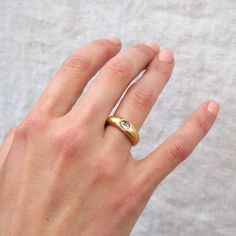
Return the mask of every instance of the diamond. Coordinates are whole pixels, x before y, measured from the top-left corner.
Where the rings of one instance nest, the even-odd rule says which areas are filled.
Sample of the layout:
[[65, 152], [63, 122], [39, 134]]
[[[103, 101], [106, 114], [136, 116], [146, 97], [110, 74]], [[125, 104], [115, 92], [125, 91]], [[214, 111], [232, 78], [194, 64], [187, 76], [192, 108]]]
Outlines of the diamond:
[[129, 122], [125, 120], [121, 120], [120, 123], [120, 125], [123, 129], [128, 130], [130, 127], [131, 126]]

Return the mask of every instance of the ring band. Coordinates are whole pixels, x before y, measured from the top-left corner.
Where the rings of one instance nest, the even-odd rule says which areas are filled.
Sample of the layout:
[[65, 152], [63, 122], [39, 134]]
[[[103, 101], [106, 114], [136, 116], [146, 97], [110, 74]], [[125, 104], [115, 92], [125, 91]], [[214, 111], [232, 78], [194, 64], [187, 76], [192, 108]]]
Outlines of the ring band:
[[134, 147], [139, 141], [139, 135], [137, 130], [133, 124], [125, 119], [115, 116], [111, 115], [113, 116], [109, 116], [106, 121], [106, 125], [111, 125], [115, 127], [121, 131], [128, 137]]

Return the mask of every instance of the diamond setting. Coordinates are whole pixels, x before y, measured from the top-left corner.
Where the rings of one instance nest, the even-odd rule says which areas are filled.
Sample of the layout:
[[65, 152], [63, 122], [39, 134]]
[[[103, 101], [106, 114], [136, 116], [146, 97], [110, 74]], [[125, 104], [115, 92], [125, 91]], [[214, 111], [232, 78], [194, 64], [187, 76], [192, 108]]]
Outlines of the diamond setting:
[[121, 120], [120, 123], [121, 128], [125, 130], [128, 130], [131, 126], [129, 122], [125, 120]]

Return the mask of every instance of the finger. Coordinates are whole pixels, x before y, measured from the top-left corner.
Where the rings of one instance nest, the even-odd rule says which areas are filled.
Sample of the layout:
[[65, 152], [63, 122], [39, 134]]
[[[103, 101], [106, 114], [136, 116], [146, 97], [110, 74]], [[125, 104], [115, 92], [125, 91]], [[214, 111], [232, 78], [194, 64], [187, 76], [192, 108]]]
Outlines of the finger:
[[100, 68], [112, 57], [120, 50], [121, 43], [118, 39], [113, 37], [114, 38], [96, 40], [89, 43], [83, 47], [79, 49], [70, 55], [65, 61], [61, 67], [50, 82], [48, 87], [44, 93], [43, 93], [38, 102], [35, 106], [36, 109], [40, 109], [41, 112], [48, 114], [52, 116], [61, 116], [67, 113], [72, 107], [75, 103], [82, 92], [84, 88], [87, 83]]
[[[128, 90], [116, 111], [115, 115], [123, 118], [129, 121], [139, 130], [157, 99], [170, 77], [174, 64], [174, 60], [173, 55], [171, 51], [167, 49], [163, 50], [157, 55], [155, 57], [143, 75], [140, 80], [130, 86]], [[106, 135], [116, 143], [119, 145], [125, 144], [132, 145], [128, 138], [124, 138], [124, 134], [112, 126], [108, 126], [106, 131]]]
[[13, 140], [15, 135], [16, 127], [12, 127], [14, 128], [9, 129], [7, 133], [6, 133], [2, 143], [1, 145], [0, 152], [0, 169], [3, 164], [5, 160], [12, 145]]
[[194, 112], [183, 126], [156, 149], [145, 158], [139, 162], [138, 167], [138, 172], [142, 174], [140, 176], [142, 183], [148, 188], [154, 189], [174, 168], [188, 157], [192, 152], [197, 145], [203, 138], [208, 132], [212, 126], [216, 118], [219, 109], [219, 105], [213, 101], [209, 101], [204, 103]]
[[[91, 85], [91, 86], [81, 99], [79, 103], [79, 107], [80, 111], [75, 106], [71, 115], [78, 118], [79, 113], [86, 114], [90, 114], [95, 113], [98, 115], [94, 116], [94, 120], [104, 133], [104, 127], [105, 121], [107, 117], [129, 84], [151, 61], [157, 52], [149, 46], [142, 44], [137, 44], [120, 53], [110, 60], [103, 68], [100, 73]], [[91, 112], [94, 108], [95, 112]]]

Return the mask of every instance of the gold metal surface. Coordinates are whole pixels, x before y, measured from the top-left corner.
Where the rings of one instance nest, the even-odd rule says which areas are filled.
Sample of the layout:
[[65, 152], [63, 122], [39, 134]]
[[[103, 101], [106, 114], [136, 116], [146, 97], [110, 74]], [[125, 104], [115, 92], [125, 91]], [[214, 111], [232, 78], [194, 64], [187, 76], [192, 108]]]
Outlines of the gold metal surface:
[[109, 116], [106, 121], [106, 125], [111, 125], [115, 127], [125, 134], [128, 137], [131, 142], [133, 146], [137, 144], [139, 141], [139, 135], [137, 130], [132, 123], [125, 119], [115, 116]]

